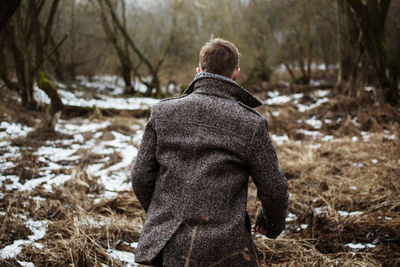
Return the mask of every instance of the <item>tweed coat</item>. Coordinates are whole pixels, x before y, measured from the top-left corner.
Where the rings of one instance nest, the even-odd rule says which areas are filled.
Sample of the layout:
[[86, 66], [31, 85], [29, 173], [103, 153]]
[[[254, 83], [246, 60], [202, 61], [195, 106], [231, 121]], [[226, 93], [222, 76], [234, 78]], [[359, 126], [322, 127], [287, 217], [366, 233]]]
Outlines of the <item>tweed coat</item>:
[[256, 251], [251, 235], [246, 207], [249, 175], [257, 186], [258, 196], [262, 205], [262, 211], [257, 217], [256, 223], [266, 228], [268, 237], [275, 238], [284, 228], [288, 196], [287, 191], [287, 181], [278, 165], [276, 153], [269, 137], [267, 120], [251, 108], [261, 105], [260, 101], [235, 82], [210, 74], [195, 79], [189, 86], [181, 97], [164, 100], [154, 106], [144, 132], [143, 138], [132, 171], [132, 185], [139, 202], [147, 213], [147, 217], [143, 227], [136, 252], [137, 263], [153, 264], [156, 259], [161, 257], [164, 266], [184, 266], [186, 259], [193, 266], [256, 266]]

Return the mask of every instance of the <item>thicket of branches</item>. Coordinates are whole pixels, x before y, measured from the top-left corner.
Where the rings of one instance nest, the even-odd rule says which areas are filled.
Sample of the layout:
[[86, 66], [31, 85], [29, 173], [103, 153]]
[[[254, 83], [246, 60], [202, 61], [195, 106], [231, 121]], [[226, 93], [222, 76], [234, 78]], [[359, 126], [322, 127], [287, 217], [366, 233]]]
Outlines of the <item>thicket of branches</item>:
[[187, 1], [179, 0], [129, 1], [121, 0], [53, 1], [33, 0], [22, 1], [17, 9], [10, 7], [9, 12], [1, 12], [0, 78], [7, 87], [18, 91], [25, 106], [35, 108], [35, 101], [32, 92], [35, 83], [52, 98], [52, 115], [59, 111], [62, 105], [48, 77], [60, 81], [71, 81], [79, 75], [117, 74], [123, 77], [128, 95], [136, 92], [136, 80], [148, 86], [147, 95], [164, 96], [161, 88], [169, 83], [188, 83], [193, 76], [199, 48], [212, 36], [223, 37], [236, 43], [243, 56], [241, 61], [242, 73], [242, 82], [245, 86], [270, 80], [276, 70], [284, 71], [291, 83], [308, 84], [322, 72], [327, 76], [335, 77], [332, 86], [340, 92], [356, 97], [365, 85], [377, 88], [377, 99], [397, 106], [400, 101], [399, 85], [400, 65], [400, 2], [389, 0], [284, 0], [280, 1], [264, 0], [197, 0]]

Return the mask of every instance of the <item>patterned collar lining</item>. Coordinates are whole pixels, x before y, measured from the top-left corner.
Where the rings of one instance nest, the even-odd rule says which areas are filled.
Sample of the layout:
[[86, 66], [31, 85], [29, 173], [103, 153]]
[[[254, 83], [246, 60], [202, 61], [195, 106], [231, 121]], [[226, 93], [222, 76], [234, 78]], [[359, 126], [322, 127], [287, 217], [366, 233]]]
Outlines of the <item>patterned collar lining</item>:
[[230, 82], [237, 83], [234, 81], [233, 80], [221, 75], [207, 72], [201, 72], [196, 74], [195, 79], [202, 77], [212, 77], [222, 79]]

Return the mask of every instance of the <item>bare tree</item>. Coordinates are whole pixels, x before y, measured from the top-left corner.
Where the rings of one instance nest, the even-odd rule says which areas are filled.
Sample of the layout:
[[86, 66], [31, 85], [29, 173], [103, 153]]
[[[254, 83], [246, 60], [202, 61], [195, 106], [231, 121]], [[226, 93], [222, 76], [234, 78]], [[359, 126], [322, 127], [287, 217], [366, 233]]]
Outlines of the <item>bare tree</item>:
[[391, 4], [391, 0], [369, 0], [365, 1], [357, 0], [346, 0], [356, 17], [358, 28], [360, 32], [360, 38], [362, 47], [366, 52], [369, 60], [370, 60], [374, 75], [374, 79], [379, 87], [382, 88], [385, 100], [394, 105], [400, 104], [400, 96], [398, 84], [399, 77], [400, 55], [399, 48], [392, 57], [389, 57], [386, 40], [385, 39], [385, 27], [389, 10]]
[[[19, 93], [21, 97], [23, 105], [28, 108], [36, 108], [36, 102], [33, 93], [33, 85], [35, 80], [39, 88], [43, 90], [48, 95], [51, 100], [51, 106], [49, 112], [49, 121], [53, 121], [55, 114], [61, 111], [63, 107], [62, 102], [53, 83], [48, 80], [45, 70], [45, 64], [48, 59], [61, 44], [66, 39], [64, 38], [57, 44], [53, 47], [49, 46], [55, 18], [60, 0], [53, 0], [50, 5], [44, 21], [40, 19], [42, 13], [43, 13], [45, 1], [36, 1], [32, 0], [27, 4], [16, 10], [16, 15], [6, 29], [4, 33], [6, 38], [4, 38], [9, 50], [13, 57], [17, 79], [17, 83], [11, 82], [8, 78], [8, 69], [5, 61], [5, 57], [1, 57], [3, 61], [1, 69], [2, 78], [10, 88], [15, 88]], [[51, 128], [54, 128], [54, 123], [51, 124]]]
[[[130, 94], [135, 93], [131, 78], [132, 70], [138, 76], [138, 72], [139, 66], [134, 66], [132, 62], [128, 47], [126, 38], [122, 38], [122, 43], [118, 40], [119, 32], [117, 28], [112, 26], [116, 26], [115, 20], [111, 20], [114, 22], [114, 25], [110, 25], [105, 9], [104, 5], [100, 4], [100, 13], [102, 25], [104, 31], [107, 37], [108, 41], [112, 44], [114, 48], [117, 53], [118, 58], [120, 62], [120, 66], [122, 77], [125, 83], [125, 93]], [[125, 1], [123, 0], [121, 1], [122, 9], [122, 24], [125, 29], [127, 28], [126, 18], [126, 14]]]
[[127, 28], [123, 24], [118, 16], [116, 11], [113, 6], [110, 0], [98, 0], [99, 5], [106, 7], [110, 15], [113, 22], [116, 26], [120, 33], [139, 60], [146, 68], [148, 73], [151, 77], [151, 81], [147, 81], [143, 79], [144, 75], [143, 75], [137, 70], [137, 75], [141, 80], [147, 87], [147, 95], [151, 95], [154, 88], [156, 90], [155, 95], [160, 95], [160, 79], [159, 74], [165, 60], [172, 48], [174, 42], [175, 36], [175, 28], [177, 23], [176, 18], [176, 14], [179, 10], [182, 5], [183, 1], [174, 1], [173, 9], [174, 13], [172, 16], [172, 21], [168, 39], [165, 44], [159, 57], [154, 61], [148, 56], [144, 53], [142, 48], [139, 47], [136, 41], [129, 33]]

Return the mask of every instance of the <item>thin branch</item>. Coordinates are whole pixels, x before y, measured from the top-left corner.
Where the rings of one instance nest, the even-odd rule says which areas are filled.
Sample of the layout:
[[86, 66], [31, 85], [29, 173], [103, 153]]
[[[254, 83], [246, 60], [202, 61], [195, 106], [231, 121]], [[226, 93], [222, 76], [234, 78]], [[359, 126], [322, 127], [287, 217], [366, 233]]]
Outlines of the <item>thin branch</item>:
[[61, 39], [59, 43], [55, 45], [54, 49], [48, 54], [47, 54], [46, 58], [50, 58], [54, 53], [56, 53], [59, 48], [66, 40], [70, 35], [70, 34], [71, 33], [67, 32], [62, 39]]
[[157, 63], [155, 69], [157, 73], [166, 58], [166, 57], [172, 48], [173, 40], [174, 42], [176, 28], [177, 20], [177, 14], [180, 10], [183, 4], [183, 1], [179, 1], [178, 5], [174, 4], [174, 8], [172, 16], [173, 23], [172, 21], [171, 33], [170, 31], [168, 42], [160, 57], [159, 61]]
[[[154, 73], [155, 71], [151, 63], [144, 55], [140, 50], [135, 44], [129, 35], [126, 29], [126, 28], [123, 27], [116, 14], [112, 7], [110, 0], [104, 0], [110, 12], [112, 18], [118, 28], [133, 50], [142, 61], [143, 61], [146, 66], [150, 71], [150, 72]], [[103, 5], [103, 1], [99, 0], [97, 1], [102, 5]]]
[[45, 32], [45, 36], [43, 42], [42, 41], [42, 46], [46, 46], [50, 36], [52, 32], [52, 30], [54, 23], [55, 15], [56, 15], [59, 3], [59, 0], [54, 0], [51, 7], [50, 12], [46, 25]]

